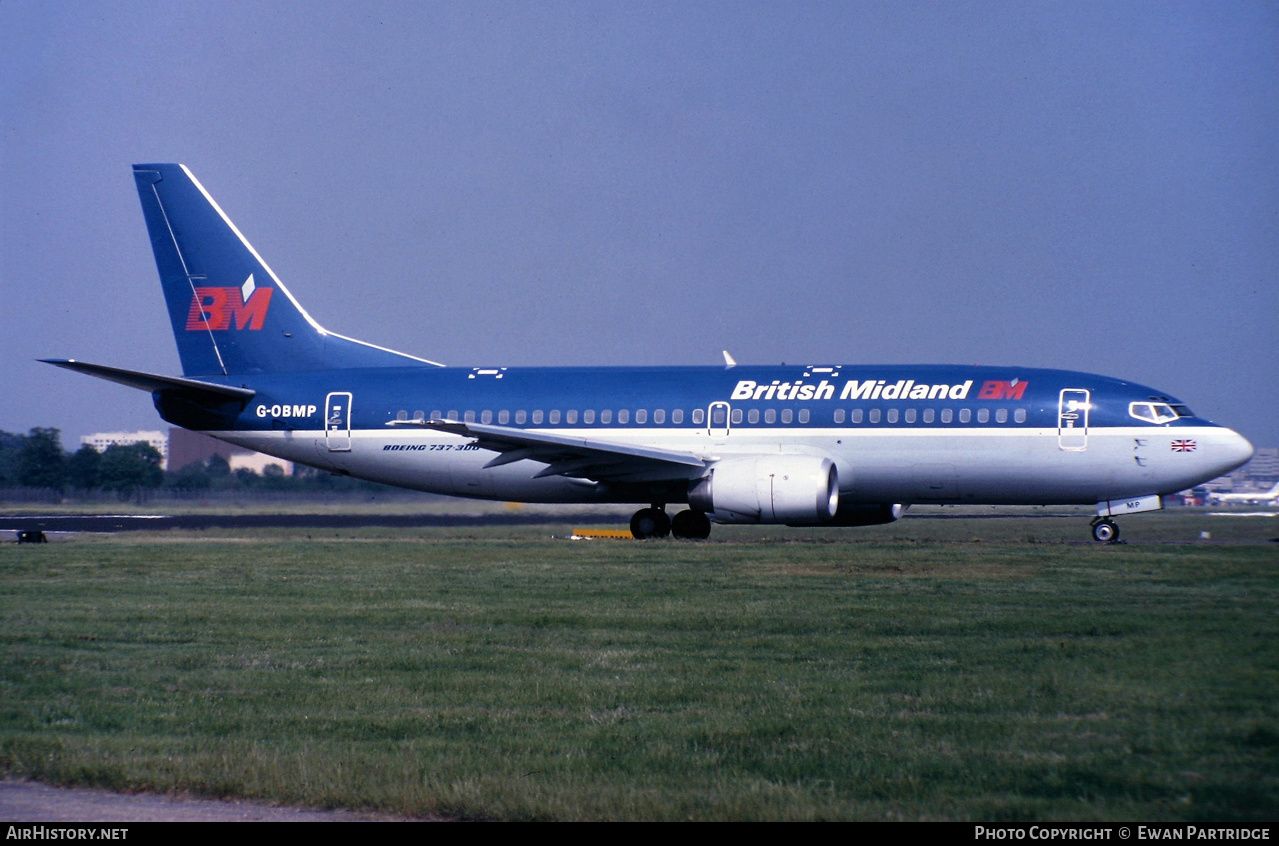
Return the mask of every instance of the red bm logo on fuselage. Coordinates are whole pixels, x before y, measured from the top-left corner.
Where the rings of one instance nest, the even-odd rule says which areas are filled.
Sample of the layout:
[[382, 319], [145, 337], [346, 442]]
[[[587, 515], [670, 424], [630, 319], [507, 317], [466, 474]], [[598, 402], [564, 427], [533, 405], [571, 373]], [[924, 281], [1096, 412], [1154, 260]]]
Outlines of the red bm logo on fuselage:
[[985, 382], [978, 394], [978, 399], [995, 399], [1022, 400], [1028, 383], [1015, 379], [1011, 381], [994, 380]]
[[190, 331], [199, 330], [226, 330], [233, 327], [238, 330], [260, 330], [264, 323], [273, 289], [266, 287], [256, 287], [251, 274], [242, 287], [195, 287], [192, 299], [186, 329]]

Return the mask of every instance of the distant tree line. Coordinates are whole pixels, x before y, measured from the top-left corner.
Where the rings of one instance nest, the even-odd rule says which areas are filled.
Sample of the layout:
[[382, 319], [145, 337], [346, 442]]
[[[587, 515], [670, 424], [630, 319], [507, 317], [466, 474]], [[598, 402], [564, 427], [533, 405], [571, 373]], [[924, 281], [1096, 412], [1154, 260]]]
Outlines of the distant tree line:
[[292, 476], [285, 475], [279, 465], [268, 465], [262, 474], [243, 468], [232, 471], [226, 459], [216, 455], [205, 461], [167, 472], [161, 468], [162, 456], [152, 445], [142, 442], [130, 445], [111, 445], [102, 453], [86, 443], [73, 453], [63, 450], [59, 429], [36, 427], [24, 435], [0, 431], [0, 488], [24, 488], [45, 491], [51, 496], [90, 495], [102, 492], [114, 493], [120, 501], [143, 500], [151, 493], [163, 489], [178, 495], [192, 496], [207, 491], [261, 491], [314, 493], [343, 492], [366, 489], [385, 490], [384, 486], [306, 469]]

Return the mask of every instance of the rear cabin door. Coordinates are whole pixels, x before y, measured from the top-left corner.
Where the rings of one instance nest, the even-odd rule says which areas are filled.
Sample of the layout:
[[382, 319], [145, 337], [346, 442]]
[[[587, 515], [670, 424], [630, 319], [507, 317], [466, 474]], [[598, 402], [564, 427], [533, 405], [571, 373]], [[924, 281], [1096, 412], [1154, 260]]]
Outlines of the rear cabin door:
[[326, 446], [330, 452], [343, 452], [351, 450], [351, 416], [352, 394], [348, 392], [334, 392], [327, 395], [325, 405], [325, 434]]

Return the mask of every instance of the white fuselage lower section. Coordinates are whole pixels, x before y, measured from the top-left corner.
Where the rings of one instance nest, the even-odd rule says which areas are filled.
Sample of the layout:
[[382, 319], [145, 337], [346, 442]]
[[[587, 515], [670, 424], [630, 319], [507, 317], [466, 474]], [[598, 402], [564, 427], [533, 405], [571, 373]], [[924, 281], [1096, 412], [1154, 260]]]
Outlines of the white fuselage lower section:
[[[778, 428], [710, 434], [705, 429], [671, 428], [577, 430], [560, 428], [537, 430], [690, 452], [706, 460], [708, 468], [721, 459], [740, 455], [807, 454], [830, 457], [837, 465], [841, 500], [851, 502], [1025, 504], [1089, 504], [1123, 497], [1176, 492], [1214, 474], [1218, 439], [1226, 453], [1236, 433], [1215, 426], [1166, 428], [1136, 426], [1091, 429], [1084, 448], [1062, 448], [1058, 429], [1017, 428], [922, 429]], [[469, 438], [430, 430], [389, 428], [384, 430], [356, 430], [335, 445], [322, 430], [264, 431], [212, 431], [207, 434], [250, 449], [327, 470], [422, 491], [477, 498], [539, 502], [637, 501], [643, 497], [621, 497], [609, 486], [565, 476], [533, 477], [547, 465], [527, 460], [485, 469], [497, 453], [477, 447]], [[1196, 438], [1200, 448], [1190, 454], [1169, 449], [1173, 439]]]

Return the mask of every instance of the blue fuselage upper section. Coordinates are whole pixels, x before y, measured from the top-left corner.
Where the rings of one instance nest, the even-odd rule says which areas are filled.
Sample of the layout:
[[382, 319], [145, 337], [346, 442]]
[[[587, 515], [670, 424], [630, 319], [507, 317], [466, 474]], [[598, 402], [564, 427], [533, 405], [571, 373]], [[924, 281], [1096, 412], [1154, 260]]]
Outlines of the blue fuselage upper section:
[[[1093, 429], [1155, 423], [1132, 416], [1132, 402], [1152, 402], [1185, 409], [1178, 399], [1148, 387], [1112, 378], [1073, 371], [1003, 367], [868, 365], [811, 367], [525, 368], [459, 368], [411, 367], [282, 373], [206, 381], [253, 388], [258, 394], [243, 410], [227, 408], [222, 416], [196, 428], [263, 430], [320, 428], [326, 397], [333, 392], [351, 393], [350, 424], [353, 429], [376, 429], [401, 416], [452, 419], [522, 427], [615, 430], [727, 427], [733, 429], [878, 428], [923, 427], [939, 429], [990, 427], [1057, 428], [1061, 422], [1063, 391], [1087, 392], [1087, 427]], [[1212, 426], [1185, 411], [1175, 418], [1157, 423], [1162, 426]], [[727, 405], [725, 421], [715, 422], [716, 403]]]

